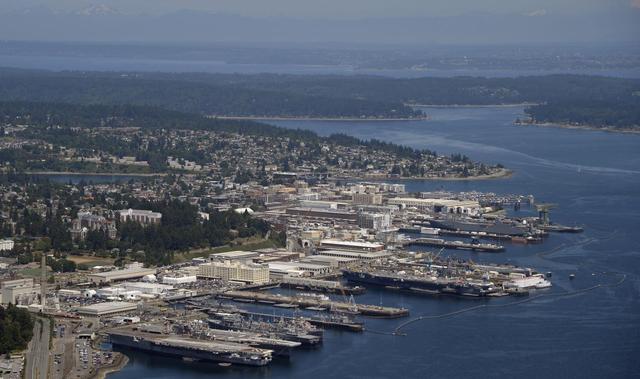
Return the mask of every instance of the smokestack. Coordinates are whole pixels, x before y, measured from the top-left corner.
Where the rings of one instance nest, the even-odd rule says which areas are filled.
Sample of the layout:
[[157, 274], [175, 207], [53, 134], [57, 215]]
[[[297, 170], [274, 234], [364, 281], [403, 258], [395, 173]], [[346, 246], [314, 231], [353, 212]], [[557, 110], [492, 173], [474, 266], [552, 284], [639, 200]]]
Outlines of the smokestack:
[[46, 255], [43, 251], [41, 259], [41, 306], [43, 313], [46, 305], [46, 286], [47, 282], [46, 269]]

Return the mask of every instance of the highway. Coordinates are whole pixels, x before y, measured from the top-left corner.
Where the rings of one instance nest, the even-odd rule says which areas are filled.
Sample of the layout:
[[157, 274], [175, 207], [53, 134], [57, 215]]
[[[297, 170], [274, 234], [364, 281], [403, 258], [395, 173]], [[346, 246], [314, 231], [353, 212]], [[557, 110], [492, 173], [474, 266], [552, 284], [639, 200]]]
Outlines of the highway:
[[28, 346], [26, 356], [25, 379], [47, 379], [49, 347], [50, 321], [45, 318], [36, 318], [34, 325], [34, 332], [33, 337]]

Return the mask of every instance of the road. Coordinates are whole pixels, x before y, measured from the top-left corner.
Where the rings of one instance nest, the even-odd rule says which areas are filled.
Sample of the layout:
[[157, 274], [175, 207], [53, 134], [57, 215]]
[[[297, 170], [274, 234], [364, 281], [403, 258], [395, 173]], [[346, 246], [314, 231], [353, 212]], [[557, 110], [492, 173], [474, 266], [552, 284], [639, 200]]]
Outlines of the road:
[[26, 356], [25, 379], [47, 379], [48, 365], [49, 347], [50, 329], [49, 320], [45, 318], [36, 318], [34, 325], [34, 330], [33, 337], [28, 346]]

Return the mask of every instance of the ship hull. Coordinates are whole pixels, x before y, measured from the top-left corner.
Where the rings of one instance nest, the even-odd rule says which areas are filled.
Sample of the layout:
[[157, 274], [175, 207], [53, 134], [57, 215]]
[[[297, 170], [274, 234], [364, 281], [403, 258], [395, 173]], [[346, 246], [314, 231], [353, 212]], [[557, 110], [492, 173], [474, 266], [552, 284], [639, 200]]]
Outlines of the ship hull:
[[207, 361], [219, 363], [229, 363], [253, 366], [266, 366], [271, 360], [263, 359], [252, 359], [248, 357], [238, 356], [224, 352], [216, 353], [206, 351], [202, 351], [174, 346], [161, 345], [145, 339], [137, 339], [131, 336], [125, 335], [110, 334], [109, 338], [112, 345], [119, 346], [150, 353], [176, 357], [177, 358]]
[[487, 295], [492, 292], [475, 286], [453, 283], [444, 283], [404, 278], [400, 278], [389, 276], [377, 275], [369, 273], [349, 271], [343, 271], [343, 277], [350, 282], [379, 286], [418, 293], [432, 295], [447, 294], [471, 297], [482, 297]]

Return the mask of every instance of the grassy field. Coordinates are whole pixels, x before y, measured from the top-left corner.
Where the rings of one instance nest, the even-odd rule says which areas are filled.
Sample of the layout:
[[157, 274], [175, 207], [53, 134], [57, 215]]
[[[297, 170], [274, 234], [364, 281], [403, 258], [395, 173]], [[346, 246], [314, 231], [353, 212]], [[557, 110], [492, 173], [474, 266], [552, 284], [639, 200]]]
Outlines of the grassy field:
[[106, 258], [91, 256], [84, 256], [68, 255], [67, 259], [76, 263], [77, 264], [84, 264], [90, 267], [96, 266], [100, 266], [113, 265], [114, 259], [112, 258]]
[[174, 260], [177, 263], [184, 262], [197, 257], [207, 257], [209, 254], [226, 252], [231, 251], [243, 251], [277, 247], [274, 241], [261, 239], [251, 238], [253, 239], [235, 240], [233, 246], [227, 245], [205, 249], [198, 249], [175, 255]]
[[[27, 277], [39, 278], [41, 275], [41, 268], [37, 267], [39, 268], [27, 268], [23, 269], [18, 272], [20, 276]], [[47, 268], [47, 272], [50, 272], [50, 268], [48, 266]]]

